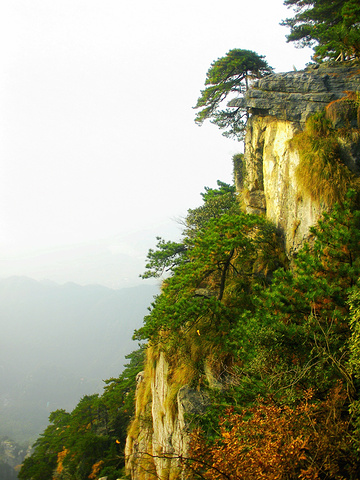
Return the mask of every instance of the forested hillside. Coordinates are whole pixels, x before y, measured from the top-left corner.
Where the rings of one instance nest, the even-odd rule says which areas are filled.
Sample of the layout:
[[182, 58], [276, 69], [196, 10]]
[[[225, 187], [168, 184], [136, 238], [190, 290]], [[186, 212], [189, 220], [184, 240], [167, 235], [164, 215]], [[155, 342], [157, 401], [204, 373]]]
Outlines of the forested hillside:
[[[308, 478], [358, 478], [359, 368], [359, 328], [360, 220], [359, 197], [355, 188], [350, 189], [312, 230], [309, 242], [290, 263], [282, 247], [281, 234], [264, 217], [242, 213], [234, 187], [218, 182], [219, 189], [205, 189], [202, 206], [189, 212], [182, 242], [175, 243], [159, 239], [157, 250], [150, 250], [145, 277], [157, 276], [166, 270], [168, 277], [136, 337], [147, 340], [145, 374], [138, 396], [141, 401], [128, 435], [134, 435], [149, 422], [151, 389], [146, 379], [162, 351], [171, 367], [168, 376], [172, 385], [168, 400], [169, 408], [176, 410], [176, 395], [184, 383], [207, 393], [207, 401], [201, 415], [189, 416], [188, 423], [191, 427], [190, 447], [186, 456], [164, 451], [158, 454], [164, 458], [176, 458], [180, 467], [202, 478]], [[36, 442], [34, 454], [24, 462], [19, 479], [50, 479], [56, 471], [56, 478], [96, 479], [105, 475], [114, 480], [123, 473], [124, 458], [123, 451], [127, 425], [134, 412], [135, 377], [143, 367], [143, 348], [131, 356], [131, 363], [119, 379], [110, 380], [103, 394], [84, 397], [71, 414], [59, 409], [50, 415], [51, 424]], [[146, 475], [154, 471], [153, 459], [144, 451], [135, 459]]]
[[117, 478], [122, 474], [124, 462], [123, 452], [126, 438], [126, 428], [133, 413], [136, 382], [136, 376], [143, 367], [144, 355], [144, 347], [139, 350], [128, 356], [129, 362], [124, 371], [119, 377], [106, 380], [106, 385], [102, 394], [85, 395], [71, 413], [61, 409], [52, 412], [49, 418], [50, 424], [34, 444], [34, 453], [26, 459], [17, 478], [30, 479], [75, 478], [96, 479], [107, 474], [111, 478]]
[[[230, 209], [216, 208], [209, 199], [196, 213], [200, 214], [196, 223], [190, 226], [180, 254], [175, 259], [171, 277], [164, 282], [162, 293], [136, 336], [149, 339], [144, 383], [139, 394], [139, 411], [129, 433], [129, 443], [140, 440], [137, 431], [146, 428], [151, 391], [147, 383], [153, 378], [152, 370], [164, 352], [169, 366], [168, 380], [171, 386], [167, 400], [175, 411], [177, 394], [185, 384], [206, 392], [208, 398], [202, 414], [188, 417], [188, 424], [191, 428], [190, 445], [186, 455], [173, 451], [138, 452], [133, 458], [138, 472], [157, 471], [154, 456], [177, 459], [178, 469], [185, 469], [204, 478], [298, 478], [358, 478], [358, 422], [359, 342], [358, 338], [360, 253], [360, 215], [358, 193], [350, 189], [341, 202], [333, 207], [313, 229], [309, 242], [289, 264], [281, 247], [281, 239], [272, 225], [262, 217], [243, 214], [234, 201]], [[149, 266], [155, 274], [154, 257], [171, 246], [160, 245], [160, 251], [151, 254]], [[212, 219], [201, 225], [201, 217], [210, 210]]]

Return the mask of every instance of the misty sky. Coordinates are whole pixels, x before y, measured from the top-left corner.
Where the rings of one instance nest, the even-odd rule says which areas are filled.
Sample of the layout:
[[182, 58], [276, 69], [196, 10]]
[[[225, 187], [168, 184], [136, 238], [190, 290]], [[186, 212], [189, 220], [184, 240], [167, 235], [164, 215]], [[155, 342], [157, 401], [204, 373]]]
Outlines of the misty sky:
[[138, 283], [147, 250], [155, 245], [155, 235], [176, 241], [182, 231], [176, 220], [201, 203], [200, 193], [204, 186], [215, 186], [217, 179], [232, 182], [232, 155], [242, 150], [239, 143], [224, 138], [216, 126], [195, 126], [193, 107], [204, 84], [206, 72], [212, 61], [224, 55], [232, 48], [246, 48], [263, 55], [277, 72], [303, 68], [310, 59], [311, 52], [286, 43], [287, 28], [278, 25], [281, 20], [293, 14], [282, 5], [282, 0], [136, 0], [0, 0], [0, 276], [23, 275], [62, 282], [99, 283], [116, 288]]

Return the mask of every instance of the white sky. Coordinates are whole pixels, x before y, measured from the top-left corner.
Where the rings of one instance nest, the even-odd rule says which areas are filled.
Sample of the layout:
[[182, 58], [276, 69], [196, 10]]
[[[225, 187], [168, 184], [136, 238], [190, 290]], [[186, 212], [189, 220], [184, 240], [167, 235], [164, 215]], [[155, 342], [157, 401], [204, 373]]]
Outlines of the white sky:
[[282, 5], [282, 0], [136, 0], [0, 0], [0, 276], [27, 275], [37, 279], [46, 278], [60, 282], [99, 283], [116, 288], [138, 283], [148, 248], [155, 246], [155, 235], [176, 240], [181, 229], [174, 220], [201, 203], [200, 193], [204, 186], [215, 186], [217, 179], [232, 182], [232, 155], [241, 150], [241, 144], [224, 138], [215, 126], [209, 124], [199, 128], [194, 122], [194, 106], [204, 84], [206, 73], [212, 61], [224, 55], [232, 48], [250, 49], [262, 54], [277, 71], [300, 69], [310, 60], [310, 50], [298, 50], [286, 42], [287, 29], [278, 25], [281, 20], [293, 14]]

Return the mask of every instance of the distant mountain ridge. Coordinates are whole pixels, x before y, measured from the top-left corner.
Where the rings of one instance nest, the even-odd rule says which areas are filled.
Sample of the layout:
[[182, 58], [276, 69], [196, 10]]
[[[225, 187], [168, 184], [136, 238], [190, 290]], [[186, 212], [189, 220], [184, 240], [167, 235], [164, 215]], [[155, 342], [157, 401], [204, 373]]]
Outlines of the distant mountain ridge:
[[102, 390], [102, 380], [119, 375], [125, 362], [125, 356], [138, 347], [131, 339], [134, 329], [139, 328], [150, 304], [158, 291], [158, 286], [144, 285], [116, 290], [99, 285], [82, 286], [72, 283], [61, 285], [51, 282], [40, 282], [27, 277], [10, 277], [0, 281], [0, 435], [7, 435], [17, 440], [35, 436], [46, 426], [49, 413], [59, 408], [71, 410], [84, 394], [91, 394]]

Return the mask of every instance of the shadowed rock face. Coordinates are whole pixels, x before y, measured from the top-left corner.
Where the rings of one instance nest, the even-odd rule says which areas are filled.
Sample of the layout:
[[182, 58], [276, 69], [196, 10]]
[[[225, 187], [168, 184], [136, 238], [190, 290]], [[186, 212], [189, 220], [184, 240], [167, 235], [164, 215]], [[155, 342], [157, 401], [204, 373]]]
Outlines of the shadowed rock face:
[[329, 103], [343, 97], [346, 91], [360, 91], [360, 65], [351, 63], [333, 63], [319, 66], [313, 66], [301, 71], [273, 74], [263, 77], [255, 82], [243, 98], [231, 100], [228, 106], [247, 108], [252, 115], [273, 116], [280, 120], [295, 122], [303, 124], [310, 115], [325, 108]]

